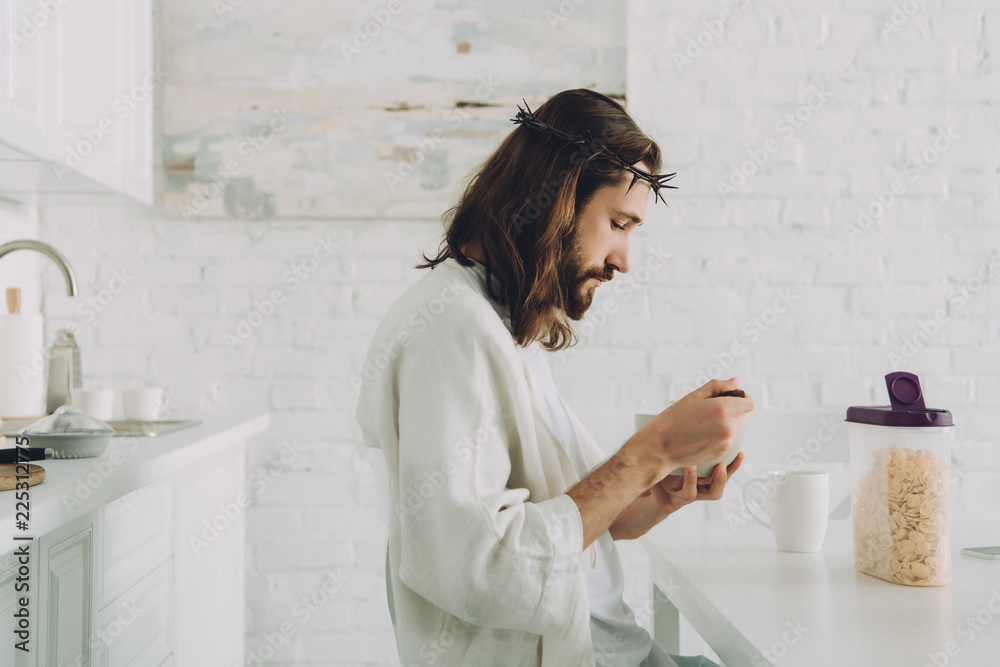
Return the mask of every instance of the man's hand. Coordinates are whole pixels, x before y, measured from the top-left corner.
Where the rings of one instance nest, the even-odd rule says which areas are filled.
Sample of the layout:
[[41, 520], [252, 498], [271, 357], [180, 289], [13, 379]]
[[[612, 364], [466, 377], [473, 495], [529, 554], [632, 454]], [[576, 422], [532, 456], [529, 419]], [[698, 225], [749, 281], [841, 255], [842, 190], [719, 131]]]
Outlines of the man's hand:
[[700, 497], [709, 498], [709, 493], [721, 495], [727, 476], [717, 486], [714, 474], [708, 489], [699, 492], [695, 478], [692, 488], [664, 478], [675, 468], [692, 466], [721, 458], [730, 447], [745, 414], [755, 409], [753, 399], [719, 395], [738, 388], [737, 378], [728, 381], [714, 380], [684, 397], [655, 417], [650, 423], [627, 440], [616, 453], [567, 491], [578, 507], [583, 525], [583, 546], [584, 550], [616, 522], [622, 520], [622, 534], [643, 533], [679, 506]]
[[695, 465], [723, 457], [745, 416], [755, 408], [753, 398], [728, 397], [720, 395], [738, 388], [738, 379], [712, 380], [679, 400], [656, 416], [643, 430], [649, 432], [655, 442], [659, 442], [663, 454], [669, 458], [674, 466], [663, 471], [664, 476], [674, 467]]
[[727, 468], [720, 463], [715, 466], [712, 477], [700, 478], [696, 477], [697, 466], [686, 467], [683, 476], [669, 475], [636, 498], [611, 525], [609, 530], [613, 539], [634, 539], [643, 535], [668, 516], [682, 507], [696, 500], [717, 500], [721, 498], [727, 482], [741, 465], [745, 454], [741, 452]]

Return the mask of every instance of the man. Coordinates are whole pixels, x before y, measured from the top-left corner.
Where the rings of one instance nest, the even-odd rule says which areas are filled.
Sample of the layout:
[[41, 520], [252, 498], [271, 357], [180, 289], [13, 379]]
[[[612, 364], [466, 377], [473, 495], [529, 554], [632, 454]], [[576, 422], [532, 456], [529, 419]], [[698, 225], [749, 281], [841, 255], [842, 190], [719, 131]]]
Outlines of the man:
[[[624, 576], [613, 540], [637, 538], [680, 507], [697, 499], [718, 499], [743, 456], [699, 481], [694, 465], [723, 455], [753, 399], [719, 396], [737, 386], [736, 380], [710, 382], [662, 412], [607, 459], [557, 392], [541, 347], [553, 352], [575, 343], [570, 321], [582, 319], [600, 283], [630, 270], [630, 235], [646, 216], [650, 189], [658, 197], [672, 175], [657, 175], [661, 152], [615, 101], [585, 89], [556, 94], [536, 111], [520, 110], [516, 128], [476, 173], [454, 210], [438, 256], [417, 267], [433, 269], [393, 304], [376, 331], [365, 362], [366, 371], [356, 415], [367, 445], [383, 450], [391, 505], [387, 554], [387, 593], [402, 665], [712, 665], [705, 659], [670, 657], [653, 643], [622, 599]], [[684, 477], [666, 475], [684, 465]]]

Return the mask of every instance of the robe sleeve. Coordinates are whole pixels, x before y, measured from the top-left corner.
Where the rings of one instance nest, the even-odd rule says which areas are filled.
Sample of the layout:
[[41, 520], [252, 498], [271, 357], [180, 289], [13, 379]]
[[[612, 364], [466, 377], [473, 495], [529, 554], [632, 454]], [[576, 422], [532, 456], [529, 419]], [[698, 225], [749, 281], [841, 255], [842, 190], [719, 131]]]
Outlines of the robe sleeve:
[[398, 511], [401, 541], [399, 578], [406, 586], [445, 611], [476, 626], [519, 630], [536, 634], [561, 636], [569, 626], [579, 591], [577, 573], [583, 546], [582, 521], [576, 504], [566, 493], [547, 499], [531, 499], [529, 490], [511, 482], [511, 461], [523, 444], [518, 419], [525, 420], [524, 384], [515, 382], [521, 368], [515, 349], [466, 321], [444, 316], [400, 354], [395, 384], [398, 395], [398, 472]]

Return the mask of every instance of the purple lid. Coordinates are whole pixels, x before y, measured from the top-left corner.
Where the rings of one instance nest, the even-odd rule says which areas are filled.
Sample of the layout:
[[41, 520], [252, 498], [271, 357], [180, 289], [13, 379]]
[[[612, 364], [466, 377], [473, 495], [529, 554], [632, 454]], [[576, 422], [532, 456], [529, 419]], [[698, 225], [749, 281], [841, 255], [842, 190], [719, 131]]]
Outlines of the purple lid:
[[891, 406], [852, 406], [847, 409], [846, 421], [850, 422], [895, 427], [942, 427], [953, 426], [952, 414], [947, 410], [926, 408], [918, 377], [911, 373], [900, 371], [886, 374], [885, 379], [891, 403]]

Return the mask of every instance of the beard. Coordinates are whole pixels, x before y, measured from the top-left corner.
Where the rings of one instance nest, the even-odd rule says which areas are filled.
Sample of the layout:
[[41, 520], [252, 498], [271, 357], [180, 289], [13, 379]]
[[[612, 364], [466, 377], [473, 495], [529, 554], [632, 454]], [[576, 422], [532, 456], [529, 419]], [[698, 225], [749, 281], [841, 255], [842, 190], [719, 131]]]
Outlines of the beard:
[[590, 267], [586, 266], [579, 242], [578, 228], [574, 227], [566, 245], [559, 271], [559, 278], [565, 313], [571, 320], [580, 321], [592, 304], [596, 285], [587, 285], [589, 279], [597, 277], [610, 281], [612, 272], [605, 269]]

